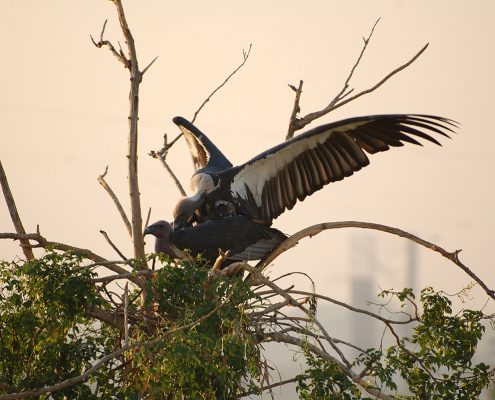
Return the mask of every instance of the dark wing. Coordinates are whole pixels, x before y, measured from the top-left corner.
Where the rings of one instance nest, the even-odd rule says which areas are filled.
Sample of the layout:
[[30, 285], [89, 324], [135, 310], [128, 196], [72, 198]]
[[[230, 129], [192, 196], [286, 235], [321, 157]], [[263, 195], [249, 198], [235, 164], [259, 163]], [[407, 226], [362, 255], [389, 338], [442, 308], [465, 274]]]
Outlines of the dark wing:
[[251, 221], [241, 216], [234, 216], [225, 218], [210, 220], [203, 223], [191, 227], [187, 227], [177, 231], [173, 231], [170, 236], [171, 242], [182, 250], [189, 249], [193, 255], [201, 254], [212, 263], [215, 261], [219, 254], [220, 249], [224, 251], [230, 250], [230, 260], [243, 261], [260, 259], [266, 255], [287, 238], [284, 234], [275, 229], [264, 226]]
[[391, 147], [403, 146], [405, 142], [421, 145], [415, 138], [420, 138], [441, 145], [430, 133], [449, 137], [446, 132], [453, 132], [452, 127], [456, 126], [455, 122], [445, 118], [427, 115], [376, 115], [348, 119], [325, 125], [310, 130], [266, 151], [228, 173], [233, 174], [223, 179], [229, 181], [230, 189], [233, 198], [242, 210], [250, 210], [245, 214], [269, 223], [287, 209], [291, 209], [297, 200], [301, 201], [328, 183], [341, 180], [370, 163], [365, 152], [372, 154], [387, 150]]
[[233, 167], [230, 162], [215, 145], [211, 142], [209, 138], [191, 123], [182, 117], [176, 117], [172, 120], [180, 129], [184, 135], [189, 146], [196, 170], [206, 167], [212, 171], [221, 171]]

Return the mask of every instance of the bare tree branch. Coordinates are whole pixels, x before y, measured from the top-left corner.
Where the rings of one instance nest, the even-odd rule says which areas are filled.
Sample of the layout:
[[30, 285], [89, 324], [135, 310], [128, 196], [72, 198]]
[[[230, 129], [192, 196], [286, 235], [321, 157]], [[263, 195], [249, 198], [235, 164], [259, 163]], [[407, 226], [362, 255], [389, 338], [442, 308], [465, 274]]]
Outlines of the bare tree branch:
[[388, 74], [380, 81], [376, 84], [370, 88], [360, 92], [357, 94], [347, 99], [342, 101], [334, 106], [330, 111], [334, 110], [360, 97], [364, 95], [372, 92], [381, 86], [392, 77], [412, 64], [416, 59], [420, 57], [423, 52], [429, 47], [429, 43], [427, 43], [408, 61], [404, 64], [398, 67]]
[[[150, 151], [149, 155], [154, 158], [160, 160], [164, 168], [168, 172], [183, 197], [187, 195], [181, 183], [171, 168], [166, 161], [166, 157], [170, 148], [173, 146], [182, 135], [180, 132], [169, 144], [167, 134], [164, 135], [164, 145], [159, 151]], [[194, 123], [198, 115], [203, 108], [220, 89], [244, 66], [248, 59], [253, 45], [251, 43], [247, 51], [243, 50], [243, 60], [240, 65], [237, 66], [233, 72], [229, 74], [221, 84], [213, 90], [194, 113], [191, 123]]]
[[149, 207], [146, 220], [145, 222], [145, 226], [148, 226], [149, 224], [150, 219], [151, 215], [151, 207]]
[[[57, 242], [52, 242], [47, 240], [39, 233], [22, 234], [12, 233], [0, 233], [0, 239], [29, 240], [33, 240], [39, 243], [36, 245], [28, 244], [29, 247], [36, 247], [49, 248], [66, 252], [69, 251], [79, 254], [85, 258], [101, 265], [118, 274], [126, 274], [129, 272], [117, 264], [108, 262], [108, 260], [96, 254], [90, 250], [76, 247]], [[131, 277], [128, 279], [140, 287], [144, 287], [145, 283], [140, 279], [135, 277]]]
[[151, 276], [152, 274], [156, 274], [156, 271], [146, 270], [140, 270], [142, 271], [128, 272], [120, 274], [106, 276], [104, 277], [94, 278], [92, 281], [95, 283], [108, 283], [115, 280], [126, 279], [127, 279], [138, 276]]
[[342, 89], [330, 102], [326, 107], [318, 111], [309, 113], [303, 117], [299, 118], [297, 116], [300, 110], [299, 106], [300, 92], [298, 97], [296, 89], [296, 98], [290, 120], [289, 127], [286, 139], [291, 138], [294, 134], [294, 132], [303, 128], [310, 123], [315, 120], [348, 103], [364, 95], [372, 92], [381, 86], [392, 77], [409, 66], [428, 48], [428, 43], [413, 57], [406, 63], [398, 67], [388, 74], [381, 80], [373, 86], [356, 94], [351, 97], [347, 97], [355, 89], [349, 89], [349, 85], [350, 81], [353, 76], [356, 69], [361, 61], [365, 51], [369, 44], [375, 29], [380, 19], [378, 19], [373, 26], [367, 38], [363, 38], [363, 47], [356, 61], [351, 69]]
[[410, 240], [422, 246], [441, 254], [443, 256], [451, 261], [464, 271], [468, 275], [477, 282], [490, 297], [495, 300], [495, 291], [489, 288], [479, 277], [460, 261], [458, 255], [461, 250], [457, 250], [450, 252], [435, 244], [427, 241], [405, 231], [385, 225], [354, 221], [344, 221], [340, 222], [330, 222], [317, 224], [304, 229], [294, 234], [283, 242], [271, 253], [263, 260], [258, 263], [255, 268], [261, 269], [270, 264], [277, 257], [281, 254], [297, 244], [303, 237], [312, 237], [325, 230], [331, 229], [350, 228], [359, 228], [377, 230], [399, 236]]
[[99, 308], [94, 306], [91, 310], [88, 311], [88, 315], [110, 326], [112, 326], [121, 331], [123, 331], [124, 326], [123, 323], [123, 319], [115, 312], [110, 311]]
[[128, 307], [129, 303], [128, 294], [128, 282], [126, 282], [124, 292], [124, 305], [123, 303], [124, 311], [124, 346], [128, 346], [129, 342], [129, 334], [128, 313]]
[[249, 57], [252, 46], [252, 44], [250, 44], [248, 49], [247, 51], [243, 50], [243, 61], [218, 87], [211, 92], [211, 93], [203, 102], [195, 112], [191, 121], [193, 123], [194, 123], [197, 117], [197, 116], [202, 109], [211, 99], [215, 94], [218, 91], [229, 81], [231, 77], [235, 75], [245, 64], [247, 61]]
[[286, 291], [281, 288], [273, 282], [263, 276], [259, 270], [246, 265], [244, 268], [245, 269], [255, 276], [256, 280], [260, 282], [269, 287], [286, 300], [293, 306], [298, 308], [305, 313], [308, 317], [313, 319], [313, 322], [323, 334], [325, 338], [344, 363], [348, 369], [351, 367], [351, 363], [347, 359], [342, 352], [334, 342], [322, 324], [315, 317], [313, 313], [309, 310], [303, 306], [301, 302], [296, 300]]
[[[12, 193], [10, 189], [6, 175], [0, 160], [0, 184], [2, 188], [7, 206], [12, 220], [15, 228], [16, 232], [21, 235], [26, 233], [19, 215], [17, 209]], [[20, 241], [23, 252], [27, 260], [31, 260], [34, 259], [34, 254], [32, 250], [29, 246], [29, 240], [21, 239]]]
[[158, 58], [158, 56], [156, 56], [143, 70], [141, 73], [141, 75], [144, 75], [147, 71], [154, 63]]
[[109, 244], [124, 261], [127, 261], [128, 259], [117, 247], [111, 240], [106, 232], [102, 230], [100, 230], [100, 232], [104, 237]]
[[303, 81], [304, 80], [300, 80], [299, 85], [297, 88], [295, 86], [289, 85], [289, 86], [295, 93], [295, 97], [293, 109], [290, 117], [289, 128], [285, 139], [288, 140], [293, 137], [295, 130], [295, 124], [298, 120], [297, 115], [299, 114], [300, 110], [300, 97], [302, 93]]
[[162, 148], [158, 151], [150, 151], [149, 154], [152, 157], [160, 160], [164, 168], [168, 172], [182, 196], [186, 196], [186, 193], [182, 185], [177, 177], [166, 161], [166, 157], [168, 153], [168, 151], [171, 147], [178, 139], [180, 135], [176, 137], [172, 143], [170, 144], [167, 143], [168, 139], [168, 136], [165, 132], [164, 137], [164, 144]]
[[[145, 254], [144, 245], [142, 221], [139, 186], [138, 181], [138, 166], [137, 162], [138, 132], [139, 94], [139, 89], [142, 78], [142, 74], [139, 69], [134, 39], [128, 25], [121, 0], [112, 0], [116, 7], [120, 25], [127, 44], [130, 75], [130, 79], [129, 108], [130, 106], [129, 121], [128, 152], [128, 171], [129, 191], [131, 206], [132, 221], [131, 221], [134, 250], [134, 257], [138, 259], [143, 259]], [[142, 264], [142, 268], [147, 268], [146, 264]]]
[[94, 45], [98, 48], [100, 48], [104, 46], [108, 47], [108, 48], [112, 54], [116, 57], [118, 61], [122, 63], [125, 67], [126, 68], [130, 69], [129, 62], [129, 61], [125, 56], [121, 48], [119, 52], [117, 52], [117, 51], [111, 42], [103, 39], [104, 34], [107, 22], [107, 20], [105, 20], [102, 29], [99, 42], [96, 42], [92, 36], [90, 35], [91, 40]]
[[[363, 38], [364, 43], [361, 52], [351, 70], [346, 80], [342, 89], [329, 104], [324, 110], [328, 109], [330, 113], [332, 107], [339, 101], [344, 98], [353, 91], [353, 89], [347, 90], [349, 87], [349, 83], [367, 48], [375, 29], [380, 19], [379, 17], [372, 28], [370, 33], [367, 38]], [[301, 82], [298, 94], [296, 90], [296, 97], [292, 114], [290, 119], [288, 132], [285, 140], [292, 138], [295, 131], [303, 127], [298, 127], [298, 120], [297, 115], [300, 111], [299, 103], [302, 86], [302, 80]]]
[[252, 390], [250, 391], [244, 392], [235, 396], [235, 398], [243, 398], [247, 396], [255, 395], [271, 389], [291, 383], [295, 382], [299, 379], [296, 377], [294, 378], [293, 378], [277, 382], [260, 387], [262, 388]]
[[[394, 320], [382, 317], [382, 316], [372, 312], [352, 306], [348, 304], [332, 298], [316, 293], [310, 293], [305, 291], [290, 289], [286, 292], [291, 293], [305, 295], [309, 296], [310, 295], [316, 298], [318, 298], [340, 306], [348, 309], [353, 312], [358, 313], [364, 314], [381, 321], [386, 324], [393, 324], [404, 325], [416, 320], [416, 318], [409, 317], [408, 319], [402, 321]], [[260, 295], [263, 293], [259, 293]]]
[[276, 332], [270, 332], [268, 333], [258, 333], [263, 337], [264, 341], [272, 341], [290, 344], [297, 346], [301, 348], [305, 348], [322, 358], [337, 365], [346, 375], [370, 394], [380, 399], [389, 400], [393, 399], [372, 386], [351, 369], [334, 357], [312, 344], [302, 339]]
[[108, 166], [106, 166], [104, 173], [98, 176], [97, 179], [100, 184], [106, 191], [109, 195], [113, 201], [119, 212], [123, 221], [126, 226], [128, 232], [132, 237], [132, 232], [131, 225], [127, 216], [119, 200], [112, 189], [107, 183], [105, 179], [104, 179], [108, 171]]

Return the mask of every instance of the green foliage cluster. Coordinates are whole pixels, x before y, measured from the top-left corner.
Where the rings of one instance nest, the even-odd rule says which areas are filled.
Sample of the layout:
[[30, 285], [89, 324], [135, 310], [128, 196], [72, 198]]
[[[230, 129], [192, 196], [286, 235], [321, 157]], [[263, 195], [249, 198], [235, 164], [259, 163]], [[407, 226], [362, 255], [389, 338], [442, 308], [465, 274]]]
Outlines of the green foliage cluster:
[[[208, 268], [201, 268], [202, 261], [173, 264], [164, 258], [162, 267], [151, 277], [147, 291], [146, 304], [134, 304], [132, 315], [141, 315], [141, 319], [132, 320], [129, 343], [132, 349], [102, 367], [87, 381], [50, 394], [41, 395], [40, 399], [138, 399], [142, 398], [169, 399], [227, 399], [242, 391], [241, 382], [250, 386], [259, 375], [259, 354], [257, 345], [248, 331], [245, 310], [249, 301], [256, 301], [256, 297], [241, 279], [218, 276], [208, 277]], [[74, 254], [49, 252], [44, 257], [27, 262], [1, 262], [0, 268], [0, 394], [27, 391], [53, 385], [81, 374], [104, 356], [122, 347], [123, 333], [91, 317], [88, 311], [95, 307], [117, 311], [110, 301], [102, 297], [92, 279], [96, 275], [83, 266], [81, 258]], [[162, 336], [164, 340], [148, 345], [149, 341]], [[150, 315], [140, 312], [142, 306]], [[189, 324], [194, 325], [187, 329], [180, 328]], [[134, 298], [140, 299], [139, 291]]]
[[[0, 393], [26, 391], [56, 384], [64, 380], [81, 374], [86, 367], [107, 353], [112, 351], [115, 345], [114, 336], [108, 328], [97, 323], [87, 316], [87, 310], [93, 306], [102, 304], [91, 279], [93, 275], [88, 269], [81, 267], [81, 258], [74, 254], [59, 254], [50, 251], [42, 258], [26, 262], [0, 262]], [[92, 398], [90, 387], [85, 384], [66, 388], [50, 396], [55, 399], [72, 398]], [[95, 383], [106, 384], [111, 376], [99, 373], [91, 380]], [[46, 395], [40, 398], [50, 397]]]
[[[242, 279], [214, 274], [199, 260], [176, 263], [162, 257], [160, 267], [149, 278], [145, 292], [136, 290], [130, 294], [129, 317], [129, 350], [100, 367], [88, 380], [52, 393], [41, 395], [39, 399], [231, 399], [246, 391], [257, 392], [263, 372], [259, 344], [249, 313], [260, 310], [259, 305], [264, 303]], [[93, 318], [90, 311], [96, 307], [122, 316], [122, 307], [112, 303], [93, 282], [95, 274], [83, 264], [78, 254], [49, 252], [44, 257], [27, 262], [0, 262], [0, 394], [25, 391], [52, 385], [81, 374], [105, 356], [120, 348], [123, 343], [123, 331]], [[475, 399], [494, 379], [493, 372], [485, 363], [473, 363], [473, 357], [485, 329], [483, 312], [465, 309], [455, 313], [448, 295], [427, 288], [422, 291], [413, 333], [388, 348], [369, 349], [356, 358], [352, 367], [356, 372], [366, 369], [365, 384], [396, 399]], [[311, 352], [310, 346], [302, 347], [307, 367], [297, 378], [297, 390], [301, 399], [374, 399], [349, 377], [349, 373], [334, 363]], [[415, 301], [412, 290], [406, 289], [400, 292], [385, 291], [380, 296], [399, 299], [401, 306]], [[406, 395], [398, 395], [397, 381], [407, 385]], [[308, 334], [306, 344], [314, 339]]]
[[[485, 329], [483, 321], [486, 317], [480, 311], [464, 310], [454, 314], [452, 308], [452, 302], [447, 295], [427, 287], [421, 291], [420, 302], [422, 312], [418, 318], [412, 337], [401, 337], [399, 343], [384, 350], [371, 348], [359, 356], [354, 363], [354, 367], [368, 368], [373, 381], [366, 380], [371, 386], [395, 399], [414, 400], [430, 399], [434, 400], [449, 399], [467, 400], [478, 399], [483, 389], [488, 387], [495, 380], [494, 371], [485, 363], [473, 363], [473, 357]], [[305, 352], [308, 367], [304, 374], [299, 375], [297, 389], [302, 399], [344, 399], [348, 400], [367, 399], [351, 379], [332, 363], [315, 355]], [[396, 297], [404, 307], [406, 301], [415, 301], [412, 289], [405, 289], [401, 292], [383, 291], [381, 297]], [[397, 394], [397, 381], [403, 381], [407, 386], [407, 395]]]
[[153, 307], [160, 317], [155, 328], [151, 331], [141, 330], [139, 334], [133, 335], [134, 340], [145, 341], [165, 334], [170, 331], [192, 323], [211, 313], [209, 317], [203, 320], [191, 329], [179, 330], [151, 348], [142, 347], [132, 354], [128, 374], [128, 387], [139, 388], [139, 395], [146, 398], [189, 399], [228, 399], [242, 392], [241, 382], [254, 385], [254, 380], [260, 375], [258, 346], [249, 332], [245, 309], [250, 301], [256, 301], [256, 297], [248, 285], [239, 278], [220, 276], [208, 276], [209, 268], [197, 268], [201, 261], [185, 261], [180, 264], [171, 264], [167, 257], [163, 257], [163, 266], [149, 282], [148, 293], [145, 308]]

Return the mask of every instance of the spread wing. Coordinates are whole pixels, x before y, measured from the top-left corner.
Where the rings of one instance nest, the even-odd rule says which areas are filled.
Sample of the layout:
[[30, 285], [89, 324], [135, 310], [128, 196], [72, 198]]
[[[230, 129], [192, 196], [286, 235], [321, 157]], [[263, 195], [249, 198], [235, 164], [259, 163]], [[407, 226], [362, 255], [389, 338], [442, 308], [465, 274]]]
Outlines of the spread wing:
[[207, 167], [206, 168], [211, 171], [221, 171], [233, 167], [230, 162], [215, 145], [211, 142], [209, 138], [191, 123], [182, 117], [175, 117], [173, 121], [180, 129], [186, 138], [196, 170]]
[[330, 182], [342, 180], [369, 164], [368, 154], [386, 151], [391, 147], [403, 146], [406, 142], [421, 145], [416, 139], [420, 138], [441, 145], [431, 134], [436, 134], [447, 137], [456, 125], [454, 121], [441, 117], [426, 115], [401, 115], [380, 115], [352, 118], [321, 126], [306, 132], [268, 150], [235, 169], [234, 175], [229, 177], [231, 195], [241, 209], [248, 210], [250, 217], [257, 218], [269, 223], [287, 209], [292, 209], [297, 200], [301, 201]]

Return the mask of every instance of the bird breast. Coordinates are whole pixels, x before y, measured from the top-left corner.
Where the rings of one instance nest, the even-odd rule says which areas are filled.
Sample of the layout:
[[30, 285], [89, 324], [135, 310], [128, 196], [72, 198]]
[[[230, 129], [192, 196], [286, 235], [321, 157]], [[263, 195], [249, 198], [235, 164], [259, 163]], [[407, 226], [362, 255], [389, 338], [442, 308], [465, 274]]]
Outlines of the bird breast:
[[215, 185], [212, 177], [209, 175], [205, 173], [200, 173], [194, 175], [191, 180], [191, 189], [194, 193], [203, 192], [208, 192], [214, 189]]

